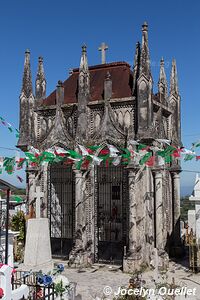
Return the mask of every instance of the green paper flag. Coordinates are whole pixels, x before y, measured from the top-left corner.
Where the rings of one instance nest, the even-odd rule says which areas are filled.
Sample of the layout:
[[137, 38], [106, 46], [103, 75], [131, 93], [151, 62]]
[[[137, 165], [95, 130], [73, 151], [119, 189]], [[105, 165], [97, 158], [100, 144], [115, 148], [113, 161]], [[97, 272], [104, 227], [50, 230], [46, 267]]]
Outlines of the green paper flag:
[[83, 159], [81, 159], [81, 160], [75, 163], [75, 166], [77, 170], [80, 170], [81, 168], [82, 162], [83, 164]]
[[170, 155], [166, 156], [165, 157], [165, 163], [171, 163], [172, 161], [172, 156]]
[[147, 162], [152, 155], [152, 154], [153, 153], [149, 152], [147, 153], [140, 159], [139, 164], [142, 165]]
[[37, 159], [34, 154], [27, 152], [25, 152], [26, 158], [32, 162], [37, 162]]
[[195, 156], [196, 155], [186, 154], [184, 160], [184, 161], [188, 161], [193, 159]]
[[139, 144], [137, 147], [138, 152], [139, 150], [143, 150], [143, 149], [147, 148], [147, 145], [143, 144]]
[[173, 152], [177, 150], [176, 148], [172, 146], [168, 146], [165, 150], [165, 154], [168, 155], [172, 154]]
[[70, 150], [68, 151], [70, 156], [71, 157], [75, 159], [80, 158], [81, 160], [82, 156], [83, 155], [81, 155], [77, 152], [73, 150]]
[[93, 151], [95, 151], [101, 148], [101, 146], [88, 146], [87, 148]]

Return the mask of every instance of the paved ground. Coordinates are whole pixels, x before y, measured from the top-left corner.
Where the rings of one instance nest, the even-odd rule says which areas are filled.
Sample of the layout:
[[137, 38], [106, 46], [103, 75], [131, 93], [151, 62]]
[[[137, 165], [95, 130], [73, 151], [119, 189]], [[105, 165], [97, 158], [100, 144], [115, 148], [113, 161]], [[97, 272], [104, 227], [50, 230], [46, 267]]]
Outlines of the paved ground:
[[[114, 296], [113, 292], [110, 296], [105, 296], [103, 291], [106, 286], [109, 286], [112, 290], [116, 292], [119, 287], [123, 286], [127, 287], [131, 275], [122, 273], [119, 267], [106, 265], [95, 265], [91, 268], [78, 270], [79, 269], [69, 269], [66, 262], [62, 262], [65, 264], [65, 271], [63, 275], [67, 276], [69, 280], [77, 283], [76, 295], [76, 300], [98, 300], [107, 299], [112, 300]], [[193, 274], [186, 269], [186, 268], [174, 263], [170, 263], [170, 267], [167, 273], [167, 279], [163, 280], [171, 284], [173, 276], [175, 279], [175, 283], [180, 287], [185, 287], [192, 289], [196, 287], [195, 296], [180, 297], [178, 296], [174, 299], [200, 300], [200, 274]], [[155, 271], [148, 271], [142, 274], [142, 279], [146, 282], [144, 285], [149, 288], [153, 287], [155, 278], [158, 276]], [[154, 295], [154, 297], [150, 299], [157, 299]], [[161, 274], [158, 279], [161, 280]], [[108, 288], [107, 291], [111, 291]]]

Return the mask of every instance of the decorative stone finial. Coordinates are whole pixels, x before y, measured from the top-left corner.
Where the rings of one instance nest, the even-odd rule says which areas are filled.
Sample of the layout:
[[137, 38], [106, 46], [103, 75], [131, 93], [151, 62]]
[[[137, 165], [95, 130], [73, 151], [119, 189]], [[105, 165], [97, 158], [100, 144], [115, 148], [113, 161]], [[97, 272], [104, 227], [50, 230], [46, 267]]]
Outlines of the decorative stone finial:
[[145, 23], [142, 26], [142, 43], [141, 54], [140, 63], [141, 61], [140, 70], [140, 74], [144, 73], [143, 74], [148, 78], [151, 76], [150, 63], [150, 58], [148, 42], [148, 26], [147, 22], [143, 22]]
[[63, 86], [63, 82], [60, 80], [58, 80], [57, 88], [58, 87], [62, 87]]
[[177, 69], [176, 65], [176, 61], [174, 58], [172, 61], [172, 66], [170, 80], [170, 94], [174, 94], [178, 95], [179, 94], [178, 85]]
[[166, 101], [168, 94], [168, 87], [166, 75], [164, 65], [164, 58], [162, 57], [160, 61], [160, 72], [159, 76], [158, 89], [160, 94], [164, 94], [164, 98]]
[[109, 71], [108, 71], [106, 75], [106, 78], [104, 79], [109, 80], [111, 79], [111, 75]]
[[86, 44], [83, 44], [82, 47], [82, 53], [86, 53], [87, 52], [87, 48]]
[[30, 51], [28, 48], [25, 52], [25, 56], [24, 69], [23, 79], [22, 88], [22, 92], [28, 99], [33, 92], [32, 89], [32, 78], [31, 74], [30, 59]]
[[145, 21], [143, 25], [142, 26], [142, 31], [148, 31], [148, 25], [146, 21]]
[[38, 58], [38, 68], [36, 77], [35, 88], [35, 94], [37, 99], [44, 99], [46, 96], [46, 82], [43, 63], [43, 58], [44, 57], [40, 56]]
[[41, 63], [43, 63], [43, 57], [39, 56], [38, 58], [38, 62]]

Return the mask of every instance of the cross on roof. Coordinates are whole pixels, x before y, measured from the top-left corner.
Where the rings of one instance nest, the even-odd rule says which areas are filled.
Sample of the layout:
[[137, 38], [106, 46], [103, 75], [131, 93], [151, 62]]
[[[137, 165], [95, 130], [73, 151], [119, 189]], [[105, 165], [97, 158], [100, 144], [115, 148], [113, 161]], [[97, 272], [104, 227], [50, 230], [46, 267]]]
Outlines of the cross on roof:
[[101, 56], [102, 64], [105, 64], [106, 62], [106, 56], [105, 52], [108, 48], [108, 46], [103, 42], [99, 48], [98, 49], [100, 52], [101, 50]]

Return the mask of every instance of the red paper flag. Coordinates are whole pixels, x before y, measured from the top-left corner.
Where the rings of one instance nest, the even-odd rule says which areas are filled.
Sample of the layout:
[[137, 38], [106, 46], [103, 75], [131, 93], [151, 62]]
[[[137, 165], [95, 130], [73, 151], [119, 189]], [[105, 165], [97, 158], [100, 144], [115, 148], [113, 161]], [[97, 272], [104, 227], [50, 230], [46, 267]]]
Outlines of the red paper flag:
[[155, 163], [155, 156], [151, 156], [147, 162], [146, 161], [146, 166], [153, 167]]
[[105, 150], [101, 150], [100, 155], [105, 155], [110, 153], [110, 151], [106, 149]]

